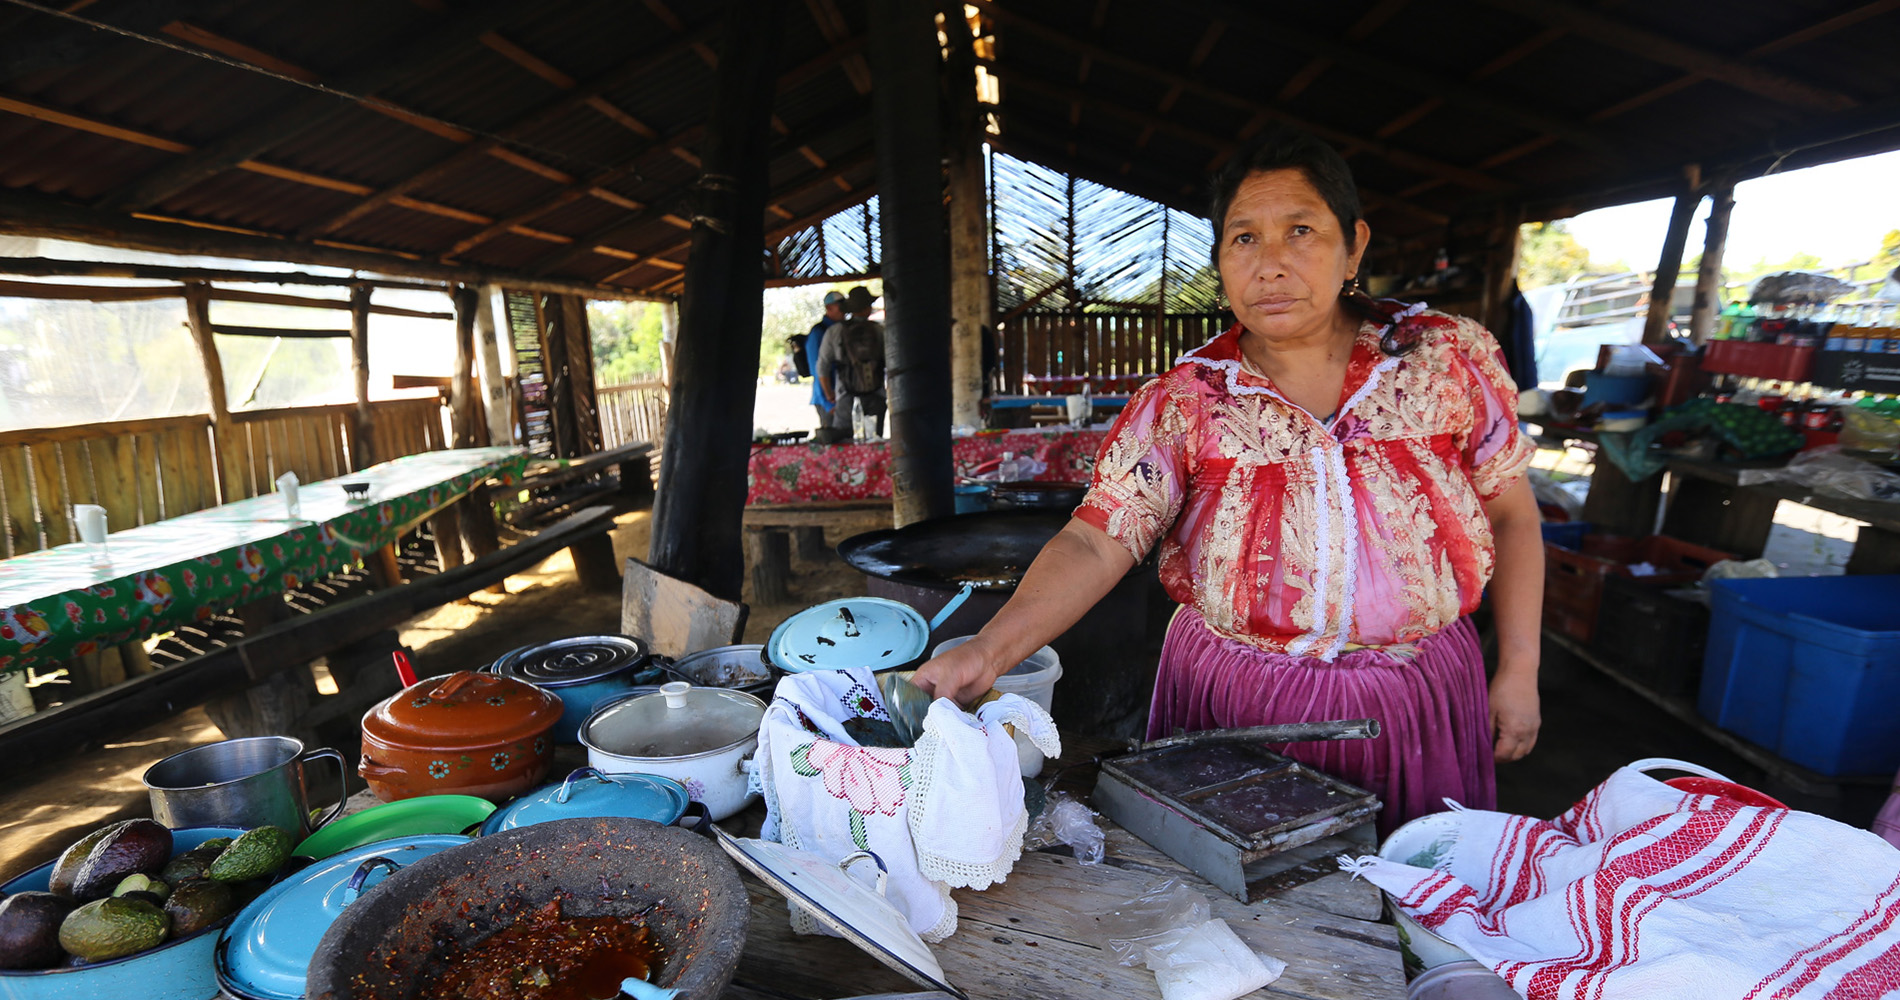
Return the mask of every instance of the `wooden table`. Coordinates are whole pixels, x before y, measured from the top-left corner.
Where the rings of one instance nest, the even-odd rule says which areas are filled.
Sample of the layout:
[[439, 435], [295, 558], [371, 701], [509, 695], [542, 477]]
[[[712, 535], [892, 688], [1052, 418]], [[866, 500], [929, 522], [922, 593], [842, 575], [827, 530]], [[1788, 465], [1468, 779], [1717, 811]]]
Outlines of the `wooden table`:
[[[1296, 997], [1320, 1000], [1397, 1000], [1406, 994], [1395, 930], [1379, 921], [1383, 907], [1378, 889], [1338, 871], [1335, 855], [1365, 853], [1363, 846], [1334, 837], [1286, 855], [1276, 890], [1259, 902], [1244, 906], [1106, 819], [1107, 854], [1103, 864], [1083, 867], [1064, 846], [1025, 853], [1006, 880], [984, 891], [952, 890], [960, 913], [957, 933], [933, 947], [948, 980], [975, 1000], [1085, 997], [1148, 1000], [1161, 996], [1153, 974], [1143, 966], [1125, 967], [1094, 938], [1092, 915], [1176, 879], [1199, 891], [1244, 942], [1287, 963], [1285, 975], [1253, 997]], [[822, 1000], [880, 993], [907, 993], [922, 989], [840, 938], [795, 935], [790, 929], [786, 899], [749, 875], [743, 876], [753, 904], [745, 951], [725, 1000]], [[1088, 761], [1110, 743], [1065, 739], [1065, 757], [1046, 766], [1044, 776], [1063, 771], [1057, 788], [1081, 792], [1093, 787], [1095, 774]], [[760, 804], [719, 824], [735, 835], [756, 836], [764, 811]], [[375, 803], [367, 792], [351, 797], [348, 813]], [[573, 758], [557, 755], [557, 772]]]

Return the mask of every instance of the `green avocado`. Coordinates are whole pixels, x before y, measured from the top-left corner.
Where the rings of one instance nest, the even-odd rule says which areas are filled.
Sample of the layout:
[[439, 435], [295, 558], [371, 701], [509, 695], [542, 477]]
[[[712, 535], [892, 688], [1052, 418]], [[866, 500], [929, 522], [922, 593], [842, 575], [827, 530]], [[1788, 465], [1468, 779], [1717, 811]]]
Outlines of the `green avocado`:
[[75, 905], [70, 899], [47, 892], [28, 891], [14, 894], [0, 901], [0, 969], [35, 969], [53, 966], [65, 957], [58, 942], [59, 926]]
[[133, 899], [111, 897], [87, 903], [72, 911], [61, 924], [58, 933], [58, 943], [68, 953], [91, 962], [103, 961], [137, 953], [154, 947], [166, 940], [170, 929], [170, 919], [164, 910], [147, 902]]
[[170, 916], [172, 936], [182, 937], [218, 923], [237, 909], [235, 894], [225, 883], [207, 879], [198, 879], [176, 886], [162, 908]]
[[228, 843], [228, 838], [221, 838], [227, 840], [226, 844], [214, 847], [204, 845], [175, 855], [158, 874], [159, 879], [174, 887], [189, 880], [205, 878], [207, 870]]
[[223, 882], [240, 882], [268, 875], [284, 864], [290, 856], [293, 845], [289, 834], [282, 829], [272, 826], [261, 826], [244, 833], [220, 854], [207, 871], [208, 877]]

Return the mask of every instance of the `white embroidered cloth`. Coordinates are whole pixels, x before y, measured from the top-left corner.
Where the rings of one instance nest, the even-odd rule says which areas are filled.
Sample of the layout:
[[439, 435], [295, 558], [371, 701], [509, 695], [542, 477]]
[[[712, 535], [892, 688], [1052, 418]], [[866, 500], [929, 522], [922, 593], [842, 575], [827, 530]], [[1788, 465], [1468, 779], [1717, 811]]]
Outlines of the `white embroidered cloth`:
[[1011, 723], [1049, 758], [1061, 755], [1055, 724], [1041, 705], [1010, 693], [979, 708], [974, 715], [964, 712], [948, 699], [939, 698], [928, 708], [922, 733], [912, 751], [912, 800], [908, 819], [921, 871], [926, 877], [956, 887], [984, 888], [1005, 878], [1021, 854], [1027, 819], [1016, 743], [1004, 726]]
[[1370, 856], [1341, 863], [1387, 891], [1410, 917], [1488, 965], [1530, 1000], [1683, 997], [1710, 998], [1873, 998], [1900, 994], [1900, 852], [1876, 836], [1809, 813], [1734, 805], [1733, 801], [1679, 791], [1632, 769], [1620, 769], [1571, 810], [1551, 821], [1476, 810], [1459, 813], [1455, 843], [1432, 871]]

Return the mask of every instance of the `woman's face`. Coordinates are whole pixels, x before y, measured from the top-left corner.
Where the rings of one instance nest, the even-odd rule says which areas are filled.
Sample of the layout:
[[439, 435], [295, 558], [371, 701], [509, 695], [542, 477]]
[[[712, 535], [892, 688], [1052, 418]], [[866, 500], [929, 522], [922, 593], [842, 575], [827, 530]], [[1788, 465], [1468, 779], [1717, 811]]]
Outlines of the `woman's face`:
[[1223, 287], [1237, 319], [1249, 330], [1273, 341], [1296, 339], [1327, 331], [1338, 315], [1341, 284], [1355, 275], [1370, 232], [1364, 220], [1355, 224], [1356, 237], [1348, 249], [1348, 233], [1304, 173], [1296, 168], [1252, 173], [1241, 182], [1224, 219], [1218, 258]]

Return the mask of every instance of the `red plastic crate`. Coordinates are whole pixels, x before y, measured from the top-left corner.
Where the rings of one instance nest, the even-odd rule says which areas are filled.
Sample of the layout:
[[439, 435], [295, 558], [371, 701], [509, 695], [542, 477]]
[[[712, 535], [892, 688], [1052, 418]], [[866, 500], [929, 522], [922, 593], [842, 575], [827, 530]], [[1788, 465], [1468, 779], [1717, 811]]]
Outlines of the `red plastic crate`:
[[[1665, 536], [1652, 536], [1640, 539], [1606, 534], [1585, 535], [1580, 549], [1571, 549], [1547, 542], [1544, 605], [1545, 624], [1584, 643], [1593, 638], [1607, 576], [1615, 575], [1646, 586], [1678, 586], [1699, 581], [1707, 567], [1734, 555]], [[1629, 566], [1647, 562], [1659, 571], [1644, 577], [1630, 572]]]
[[1700, 367], [1706, 372], [1798, 382], [1808, 381], [1812, 368], [1817, 347], [1721, 340], [1708, 342]]

